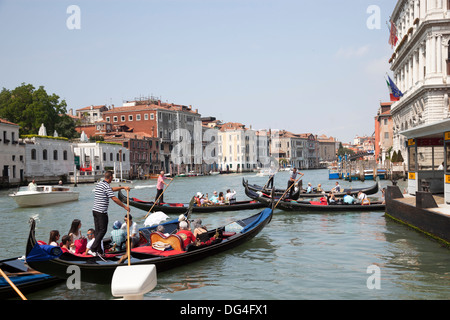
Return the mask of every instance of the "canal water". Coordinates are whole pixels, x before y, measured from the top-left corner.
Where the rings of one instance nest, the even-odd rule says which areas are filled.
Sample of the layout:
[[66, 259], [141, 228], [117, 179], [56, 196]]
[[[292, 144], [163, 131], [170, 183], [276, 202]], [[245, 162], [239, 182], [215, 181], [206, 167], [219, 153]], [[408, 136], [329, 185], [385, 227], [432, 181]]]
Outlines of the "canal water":
[[[157, 287], [144, 298], [151, 299], [190, 300], [238, 300], [349, 299], [450, 299], [450, 250], [426, 236], [395, 222], [384, 216], [384, 212], [366, 212], [314, 213], [286, 212], [276, 209], [271, 223], [249, 242], [231, 250], [182, 267], [158, 274]], [[62, 235], [67, 234], [72, 220], [76, 218], [82, 220], [82, 234], [86, 234], [87, 229], [93, 227], [92, 209], [94, 184], [83, 184], [76, 188], [80, 193], [79, 201], [40, 208], [19, 208], [8, 194], [15, 190], [0, 190], [0, 259], [24, 255], [30, 216], [38, 219], [36, 232], [37, 238], [47, 242], [50, 230], [58, 229]], [[229, 188], [238, 191], [238, 200], [246, 198], [241, 179], [248, 179], [250, 183], [264, 184], [268, 177], [259, 177], [252, 173], [211, 176], [176, 178], [164, 195], [167, 202], [188, 202], [197, 191], [212, 194], [214, 190], [224, 192]], [[112, 299], [110, 286], [82, 283], [81, 288], [69, 290], [64, 282], [58, 286], [28, 295], [29, 300]], [[254, 209], [240, 212], [223, 212], [195, 214], [191, 218], [201, 218], [206, 226], [213, 228], [235, 219], [253, 215]], [[155, 180], [135, 181], [136, 187], [130, 192], [130, 196], [145, 200], [154, 198], [156, 192]], [[327, 170], [307, 170], [303, 179], [304, 185], [310, 181], [314, 186], [320, 183], [329, 190], [336, 182], [328, 179]], [[116, 220], [122, 220], [126, 212], [111, 201], [109, 215], [110, 225]], [[340, 181], [341, 186], [363, 187], [373, 185], [373, 181]], [[285, 188], [288, 172], [279, 172], [275, 178], [275, 186]], [[132, 207], [131, 213], [135, 221], [142, 224], [146, 212]], [[379, 182], [382, 188], [391, 183], [383, 180]], [[380, 192], [373, 197], [381, 197]]]

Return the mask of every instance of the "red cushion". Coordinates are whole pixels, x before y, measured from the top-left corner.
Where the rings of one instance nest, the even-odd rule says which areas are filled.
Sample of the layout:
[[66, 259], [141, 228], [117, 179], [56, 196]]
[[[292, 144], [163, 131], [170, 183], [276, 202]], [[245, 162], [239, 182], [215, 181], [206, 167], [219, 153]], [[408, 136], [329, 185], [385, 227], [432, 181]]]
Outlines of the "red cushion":
[[149, 254], [160, 256], [169, 256], [176, 255], [182, 253], [186, 252], [185, 251], [175, 250], [171, 250], [163, 251], [155, 249], [150, 246], [146, 246], [142, 247], [138, 247], [131, 250], [133, 252]]

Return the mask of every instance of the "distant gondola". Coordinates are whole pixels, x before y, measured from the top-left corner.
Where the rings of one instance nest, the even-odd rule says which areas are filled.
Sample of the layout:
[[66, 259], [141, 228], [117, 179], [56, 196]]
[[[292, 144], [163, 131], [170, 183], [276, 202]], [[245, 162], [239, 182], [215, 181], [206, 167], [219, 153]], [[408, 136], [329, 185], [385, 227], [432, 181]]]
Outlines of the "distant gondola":
[[[344, 191], [334, 193], [336, 197], [342, 197], [346, 195], [348, 190], [350, 193], [353, 196], [357, 195], [360, 190], [367, 195], [369, 195], [377, 193], [379, 189], [378, 183], [376, 183], [370, 187], [362, 188], [346, 188], [342, 190]], [[319, 192], [306, 193], [305, 189], [298, 190], [297, 187], [293, 194], [292, 199], [305, 198], [318, 198], [322, 197], [323, 193]], [[243, 180], [243, 187], [247, 182], [249, 190], [255, 191], [259, 191], [263, 192], [267, 194], [271, 194], [272, 189], [268, 188], [265, 188], [255, 184], [248, 184], [248, 181]], [[286, 190], [284, 189], [279, 189], [275, 188], [275, 194], [280, 196], [284, 194]], [[332, 191], [325, 191], [325, 193], [329, 193]]]
[[[213, 243], [200, 246], [189, 245], [185, 250], [177, 250], [176, 245], [171, 246], [175, 250], [163, 251], [153, 248], [151, 240], [154, 235], [160, 235], [156, 232], [152, 232], [157, 227], [140, 228], [141, 240], [141, 246], [131, 249], [131, 256], [130, 265], [136, 265], [151, 264], [156, 265], [157, 273], [203, 259], [245, 243], [259, 233], [270, 221], [272, 217], [272, 209], [266, 208], [259, 213], [244, 219], [235, 221], [224, 226], [212, 229], [207, 233], [210, 238], [216, 233], [220, 235], [218, 240], [213, 241]], [[83, 257], [68, 253], [50, 254], [42, 253], [46, 258], [40, 259], [36, 252], [45, 249], [37, 243], [35, 236], [35, 220], [30, 218], [31, 226], [26, 250], [28, 264], [36, 270], [62, 278], [68, 278], [72, 274], [67, 272], [69, 266], [74, 266], [78, 268], [81, 281], [95, 283], [110, 284], [121, 255], [115, 254], [107, 255], [103, 258], [99, 257]], [[177, 228], [178, 218], [163, 224], [168, 233]], [[180, 237], [171, 234], [172, 239], [177, 238], [182, 241]], [[35, 259], [28, 259], [31, 251]], [[164, 241], [164, 237], [160, 237], [159, 241]]]
[[273, 202], [276, 206], [276, 208], [287, 211], [319, 211], [323, 212], [348, 211], [377, 211], [385, 209], [385, 204], [380, 201], [373, 201], [368, 204], [345, 204], [339, 201], [339, 202], [332, 204], [324, 204], [319, 201], [297, 201], [289, 199], [284, 199], [278, 202], [279, 198], [272, 202], [272, 198], [269, 196], [260, 194], [256, 191], [250, 190], [246, 184], [245, 187], [245, 192], [247, 196], [264, 204], [268, 207], [271, 207]]
[[[63, 281], [63, 280], [47, 274], [43, 274], [29, 268], [28, 267], [23, 259], [16, 257], [15, 258], [11, 258], [0, 261], [0, 267], [19, 290], [23, 294], [35, 292], [55, 285]], [[18, 294], [4, 278], [0, 276], [0, 299], [19, 298]]]
[[[161, 211], [167, 214], [178, 214], [186, 212], [190, 204], [176, 203], [168, 203], [153, 205], [155, 203], [152, 201], [148, 201], [140, 200], [131, 196], [129, 200], [129, 205], [143, 210], [148, 212], [153, 206], [153, 208], [152, 211]], [[265, 206], [257, 201], [251, 200], [245, 201], [237, 201], [231, 204], [219, 204], [215, 205], [195, 206], [195, 204], [192, 208], [192, 212], [197, 213], [202, 213], [222, 211], [237, 211], [253, 209], [257, 209], [265, 207]], [[118, 197], [122, 202], [127, 203], [127, 197], [120, 190], [118, 193]]]

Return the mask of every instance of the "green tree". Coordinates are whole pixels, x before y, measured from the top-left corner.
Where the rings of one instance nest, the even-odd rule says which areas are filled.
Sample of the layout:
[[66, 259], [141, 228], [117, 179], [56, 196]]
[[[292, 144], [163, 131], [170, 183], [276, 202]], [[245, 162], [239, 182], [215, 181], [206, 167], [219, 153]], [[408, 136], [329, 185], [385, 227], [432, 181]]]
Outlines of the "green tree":
[[401, 153], [401, 150], [398, 150], [397, 157], [397, 162], [404, 162], [404, 159]]
[[395, 162], [399, 161], [397, 160], [398, 158], [398, 156], [396, 151], [394, 151], [392, 156], [391, 158], [391, 162], [395, 163]]
[[75, 125], [71, 118], [66, 115], [66, 104], [65, 100], [60, 101], [59, 95], [53, 94], [49, 95], [42, 85], [37, 90], [33, 85], [22, 83], [20, 87], [10, 90], [3, 88], [0, 94], [0, 117], [12, 122], [17, 123], [20, 127], [20, 134], [37, 134], [42, 123], [46, 128], [50, 136], [56, 130], [60, 136], [71, 138], [77, 136], [75, 129]]

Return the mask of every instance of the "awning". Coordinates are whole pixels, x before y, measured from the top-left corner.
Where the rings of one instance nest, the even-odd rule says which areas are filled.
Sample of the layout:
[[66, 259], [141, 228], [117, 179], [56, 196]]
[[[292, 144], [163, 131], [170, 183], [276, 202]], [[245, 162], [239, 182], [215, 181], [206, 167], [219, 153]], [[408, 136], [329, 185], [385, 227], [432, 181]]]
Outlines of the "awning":
[[399, 132], [400, 134], [405, 136], [406, 138], [411, 139], [422, 137], [433, 137], [431, 136], [441, 137], [444, 132], [450, 131], [450, 118], [434, 123], [420, 126]]

